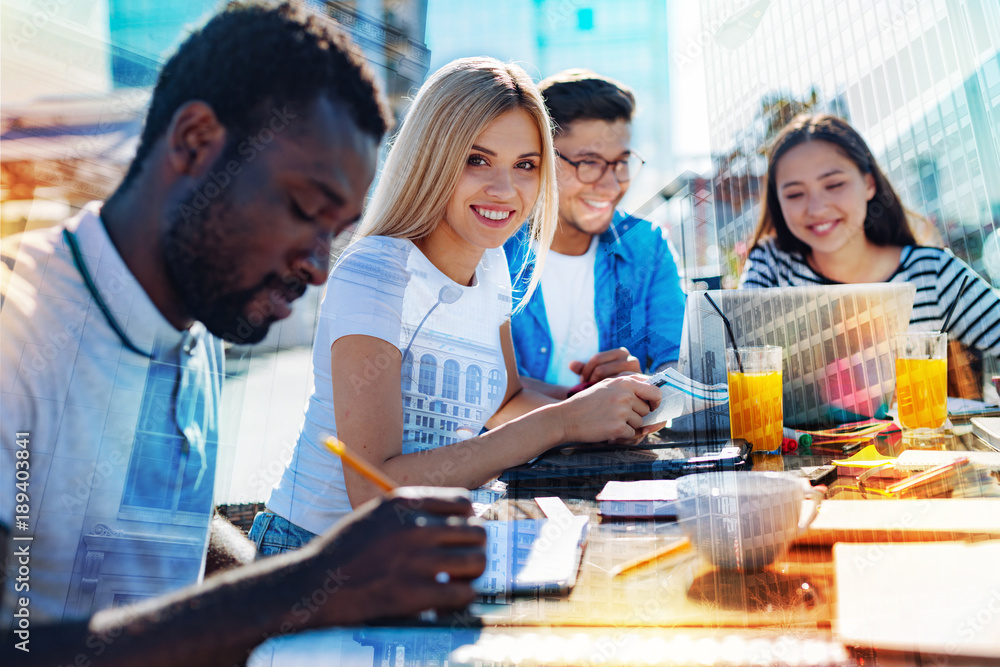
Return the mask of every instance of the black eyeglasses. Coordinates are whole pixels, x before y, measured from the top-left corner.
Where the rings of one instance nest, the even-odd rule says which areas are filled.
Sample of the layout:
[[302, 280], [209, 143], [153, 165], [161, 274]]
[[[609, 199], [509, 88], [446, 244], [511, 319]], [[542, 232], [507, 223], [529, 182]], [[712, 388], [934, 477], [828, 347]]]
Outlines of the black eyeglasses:
[[556, 155], [575, 168], [578, 180], [583, 183], [588, 184], [596, 182], [602, 178], [609, 167], [613, 167], [613, 173], [618, 183], [626, 183], [636, 176], [645, 162], [637, 153], [633, 152], [626, 158], [614, 161], [608, 161], [598, 157], [587, 157], [578, 161], [571, 160], [556, 151]]

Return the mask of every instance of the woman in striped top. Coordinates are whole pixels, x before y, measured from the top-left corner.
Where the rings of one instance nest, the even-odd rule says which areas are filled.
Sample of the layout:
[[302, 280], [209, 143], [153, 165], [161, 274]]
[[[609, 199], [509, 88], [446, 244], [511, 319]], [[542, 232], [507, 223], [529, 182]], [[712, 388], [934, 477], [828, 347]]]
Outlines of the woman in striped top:
[[795, 118], [776, 138], [769, 152], [765, 200], [746, 266], [740, 280], [740, 287], [769, 287], [843, 283], [912, 282], [917, 288], [910, 324], [912, 330], [940, 330], [948, 307], [955, 301], [964, 278], [971, 281], [957, 304], [948, 327], [949, 337], [994, 356], [1000, 356], [1000, 294], [948, 249], [918, 246], [911, 230], [906, 211], [860, 135], [842, 119], [829, 115], [805, 115]]

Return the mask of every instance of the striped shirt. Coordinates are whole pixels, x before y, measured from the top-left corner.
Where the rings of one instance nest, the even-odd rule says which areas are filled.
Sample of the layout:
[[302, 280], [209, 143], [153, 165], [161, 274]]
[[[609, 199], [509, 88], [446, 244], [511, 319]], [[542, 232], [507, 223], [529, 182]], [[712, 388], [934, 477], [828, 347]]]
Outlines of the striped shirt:
[[[919, 246], [907, 246], [902, 249], [899, 265], [887, 282], [909, 282], [916, 285], [916, 295], [909, 328], [918, 331], [940, 330], [948, 308], [955, 300], [964, 277], [971, 280], [955, 309], [948, 327], [949, 338], [959, 340], [969, 347], [1000, 357], [1000, 294], [966, 264], [947, 249]], [[838, 284], [813, 270], [802, 255], [780, 250], [773, 239], [768, 239], [752, 248], [739, 283], [740, 287], [757, 288]]]

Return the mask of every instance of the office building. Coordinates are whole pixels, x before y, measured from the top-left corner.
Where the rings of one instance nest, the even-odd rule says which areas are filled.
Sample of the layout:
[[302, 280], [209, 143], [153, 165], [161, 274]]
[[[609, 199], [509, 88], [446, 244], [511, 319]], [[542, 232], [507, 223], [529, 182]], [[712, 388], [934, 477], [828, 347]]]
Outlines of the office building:
[[153, 3], [142, 0], [108, 0], [111, 78], [114, 88], [147, 87], [155, 84], [161, 64], [186, 36], [188, 27], [199, 24], [204, 16], [211, 14], [218, 3], [214, 0], [177, 0], [167, 3]]

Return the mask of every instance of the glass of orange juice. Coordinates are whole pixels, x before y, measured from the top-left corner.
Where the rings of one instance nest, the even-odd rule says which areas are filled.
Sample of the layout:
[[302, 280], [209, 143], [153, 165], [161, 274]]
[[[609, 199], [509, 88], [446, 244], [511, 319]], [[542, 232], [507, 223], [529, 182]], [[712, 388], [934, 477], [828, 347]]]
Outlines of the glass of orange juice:
[[938, 332], [908, 332], [896, 335], [894, 341], [895, 353], [896, 389], [899, 417], [902, 426], [907, 429], [940, 429], [947, 419], [947, 334]]
[[763, 346], [726, 350], [731, 435], [733, 439], [742, 438], [751, 444], [752, 450], [769, 452], [780, 451], [783, 431], [782, 376], [782, 349], [777, 346]]

